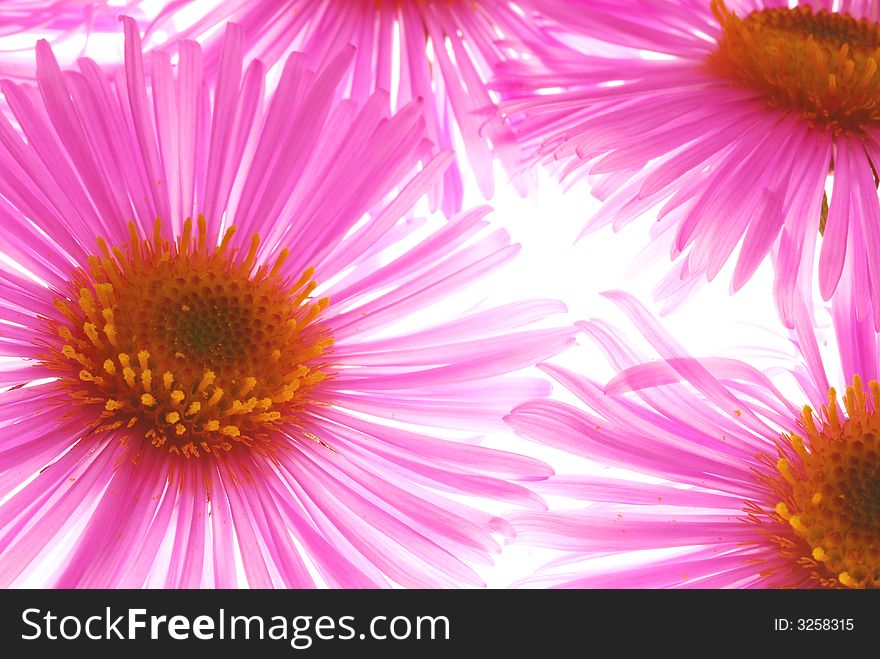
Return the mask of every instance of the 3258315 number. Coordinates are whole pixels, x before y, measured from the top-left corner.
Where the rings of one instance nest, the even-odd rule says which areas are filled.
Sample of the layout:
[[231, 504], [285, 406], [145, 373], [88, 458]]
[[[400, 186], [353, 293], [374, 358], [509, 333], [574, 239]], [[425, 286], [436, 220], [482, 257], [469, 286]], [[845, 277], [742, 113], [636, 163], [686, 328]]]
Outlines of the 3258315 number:
[[807, 618], [797, 620], [796, 627], [799, 631], [850, 631], [854, 629], [854, 620], [841, 618]]

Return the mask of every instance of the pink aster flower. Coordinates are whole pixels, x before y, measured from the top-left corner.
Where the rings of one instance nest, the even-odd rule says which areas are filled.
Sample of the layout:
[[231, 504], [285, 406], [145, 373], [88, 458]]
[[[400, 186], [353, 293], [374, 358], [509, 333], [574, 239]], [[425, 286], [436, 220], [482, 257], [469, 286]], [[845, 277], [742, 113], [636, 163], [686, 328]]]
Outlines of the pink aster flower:
[[[857, 321], [851, 308], [835, 308], [834, 321], [842, 370], [832, 379], [841, 389], [830, 388], [814, 331], [803, 308], [798, 309], [793, 336], [801, 361], [787, 371], [801, 391], [785, 397], [766, 373], [742, 361], [724, 358], [694, 359], [632, 298], [615, 292], [611, 294], [661, 358], [648, 361], [614, 329], [602, 322], [582, 323], [582, 329], [595, 339], [619, 374], [604, 387], [587, 377], [553, 365], [542, 367], [580, 400], [575, 404], [536, 399], [517, 408], [507, 419], [524, 436], [610, 466], [622, 468], [640, 478], [613, 478], [602, 474], [561, 477], [542, 490], [594, 502], [584, 510], [511, 515], [518, 541], [564, 550], [564, 557], [537, 577], [538, 582], [573, 587], [723, 587], [874, 588], [880, 586], [880, 493], [877, 476], [880, 447], [880, 343], [871, 321]], [[617, 557], [617, 569], [601, 564], [608, 557]]]
[[518, 400], [546, 389], [540, 379], [512, 373], [571, 344], [570, 330], [526, 327], [563, 309], [553, 301], [527, 301], [440, 318], [432, 308], [517, 254], [504, 230], [489, 231], [481, 208], [432, 225], [410, 217], [409, 209], [450, 165], [450, 153], [429, 159], [420, 102], [414, 100], [389, 117], [387, 95], [376, 92], [361, 103], [335, 100], [355, 52], [347, 46], [322, 69], [310, 69], [298, 53], [288, 58], [275, 93], [265, 99], [263, 63], [254, 60], [242, 73], [245, 37], [237, 25], [227, 27], [216, 81], [204, 76], [200, 46], [182, 40], [176, 70], [166, 50], [144, 59], [134, 21], [126, 19], [125, 67], [109, 78], [93, 61], [81, 59], [78, 70], [62, 71], [45, 41], [37, 47], [37, 89], [4, 81], [0, 86], [22, 133], [0, 118], [0, 248], [5, 256], [0, 274], [0, 508], [0, 586], [37, 582], [59, 587], [388, 586], [479, 585], [475, 564], [487, 563], [509, 526], [491, 511], [502, 505], [540, 506], [542, 501], [521, 483], [546, 478], [549, 467], [528, 457], [482, 447], [472, 434], [504, 427], [502, 416]]
[[[464, 151], [483, 195], [490, 199], [493, 193], [493, 156], [497, 156], [510, 174], [518, 168], [519, 155], [507, 128], [492, 115], [493, 98], [484, 86], [498, 62], [540, 50], [550, 39], [537, 28], [531, 15], [531, 0], [313, 0], [224, 0], [181, 33], [190, 37], [206, 35], [220, 22], [233, 19], [247, 30], [246, 51], [271, 65], [293, 49], [308, 53], [312, 66], [324, 66], [342, 44], [351, 43], [358, 48], [346, 81], [352, 98], [360, 102], [377, 89], [392, 91], [391, 104], [397, 109], [415, 98], [424, 98], [429, 138], [441, 149], [453, 148], [457, 131], [464, 143]], [[459, 165], [447, 170], [436, 198], [447, 215], [462, 208], [463, 184]], [[193, 4], [192, 0], [170, 1], [148, 30], [173, 30], [172, 19], [187, 20], [179, 17]], [[205, 58], [209, 67], [219, 62], [216, 38], [207, 37]]]
[[769, 254], [776, 265], [775, 297], [785, 324], [792, 326], [797, 296], [811, 299], [810, 288], [818, 246], [818, 280], [822, 297], [830, 299], [842, 277], [853, 280], [855, 300], [860, 317], [872, 305], [875, 325], [880, 329], [880, 263], [872, 256], [880, 251], [880, 216], [875, 173], [880, 162], [880, 73], [880, 4], [873, 0], [790, 2], [779, 0], [658, 0], [542, 2], [534, 4], [582, 38], [583, 54], [544, 55], [544, 70], [525, 62], [509, 62], [500, 86], [512, 99], [506, 109], [517, 116], [521, 138], [546, 162], [558, 162], [563, 176], [588, 174], [604, 207], [587, 224], [586, 231], [609, 225], [617, 229], [659, 205], [655, 238], [664, 235], [677, 266], [658, 290], [660, 297], [681, 298], [698, 279], [713, 279], [737, 249], [731, 290], [741, 288]]

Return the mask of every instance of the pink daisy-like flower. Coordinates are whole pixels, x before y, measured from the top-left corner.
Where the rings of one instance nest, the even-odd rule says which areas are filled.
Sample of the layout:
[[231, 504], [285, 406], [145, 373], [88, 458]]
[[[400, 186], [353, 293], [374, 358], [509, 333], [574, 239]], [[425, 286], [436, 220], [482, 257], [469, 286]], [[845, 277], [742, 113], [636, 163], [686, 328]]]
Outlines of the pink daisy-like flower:
[[[512, 514], [517, 541], [565, 550], [565, 556], [536, 580], [571, 587], [625, 587], [874, 588], [880, 586], [880, 490], [877, 477], [880, 454], [880, 343], [871, 321], [857, 321], [851, 308], [835, 309], [834, 321], [842, 366], [842, 398], [829, 384], [813, 329], [804, 308], [798, 310], [793, 338], [803, 361], [786, 371], [794, 376], [804, 397], [785, 397], [765, 373], [737, 359], [692, 359], [635, 300], [620, 293], [610, 293], [662, 359], [648, 361], [605, 322], [581, 323], [582, 329], [595, 339], [619, 374], [606, 386], [556, 365], [542, 367], [580, 400], [580, 404], [535, 399], [517, 408], [507, 419], [521, 435], [641, 475], [644, 482], [601, 475], [560, 477], [541, 491], [595, 502], [581, 511]], [[628, 567], [604, 568], [600, 559], [610, 556], [631, 558]], [[642, 550], [662, 550], [646, 560]]]
[[0, 442], [0, 585], [39, 582], [58, 587], [388, 586], [480, 585], [474, 568], [499, 548], [492, 534], [510, 529], [492, 510], [501, 504], [542, 506], [539, 498], [519, 483], [544, 479], [550, 470], [537, 460], [479, 446], [471, 434], [505, 427], [501, 418], [515, 403], [547, 389], [541, 379], [512, 373], [572, 344], [572, 330], [525, 327], [564, 309], [554, 301], [527, 301], [438, 319], [434, 306], [517, 253], [504, 230], [488, 231], [482, 208], [434, 226], [409, 217], [409, 210], [452, 161], [448, 152], [431, 159], [419, 100], [389, 117], [387, 96], [377, 92], [362, 103], [335, 100], [355, 52], [347, 46], [324, 69], [310, 70], [298, 53], [287, 59], [278, 87], [268, 101], [264, 95], [264, 65], [254, 60], [242, 74], [245, 37], [237, 25], [227, 27], [217, 81], [204, 78], [200, 46], [182, 40], [175, 74], [170, 52], [157, 51], [145, 60], [134, 21], [126, 19], [125, 66], [110, 78], [91, 60], [80, 60], [78, 71], [61, 71], [45, 41], [37, 46], [37, 88], [3, 81], [0, 86], [22, 132], [0, 117], [0, 250], [6, 257], [0, 272]]
[[[181, 33], [189, 38], [208, 34], [220, 22], [232, 20], [246, 28], [246, 51], [270, 64], [294, 49], [307, 53], [313, 66], [324, 66], [342, 45], [350, 43], [358, 48], [347, 78], [350, 96], [360, 102], [377, 89], [392, 91], [391, 104], [397, 109], [415, 98], [424, 98], [429, 138], [442, 150], [454, 147], [456, 129], [462, 135], [464, 150], [483, 195], [490, 199], [493, 193], [493, 156], [497, 156], [510, 174], [518, 169], [519, 155], [507, 127], [493, 116], [493, 99], [484, 84], [497, 64], [506, 59], [534, 53], [552, 41], [537, 28], [531, 15], [531, 0], [267, 0], [224, 0]], [[434, 197], [447, 215], [461, 209], [463, 189], [460, 167], [449, 167]], [[192, 6], [192, 0], [178, 0], [168, 3], [147, 32], [171, 28], [172, 20]], [[206, 66], [219, 63], [216, 38], [206, 40]], [[515, 182], [522, 189], [523, 182], [518, 177]]]
[[[790, 2], [779, 0], [633, 0], [622, 2], [579, 0], [562, 3], [536, 1], [536, 6], [585, 39], [582, 55], [544, 56], [545, 71], [527, 63], [510, 62], [498, 85], [512, 98], [506, 109], [516, 115], [521, 136], [545, 162], [562, 161], [562, 174], [590, 174], [596, 195], [605, 202], [585, 230], [611, 225], [616, 229], [661, 204], [655, 235], [664, 234], [677, 265], [657, 293], [676, 302], [700, 279], [712, 279], [739, 246], [731, 289], [741, 288], [770, 253], [776, 266], [775, 297], [785, 324], [792, 326], [796, 297], [810, 298], [812, 285], [817, 244], [819, 285], [823, 298], [830, 299], [842, 277], [852, 279], [859, 316], [873, 306], [875, 325], [880, 329], [880, 263], [872, 256], [880, 252], [880, 214], [875, 173], [880, 162], [880, 5], [874, 0]], [[822, 196], [832, 179], [830, 201]]]

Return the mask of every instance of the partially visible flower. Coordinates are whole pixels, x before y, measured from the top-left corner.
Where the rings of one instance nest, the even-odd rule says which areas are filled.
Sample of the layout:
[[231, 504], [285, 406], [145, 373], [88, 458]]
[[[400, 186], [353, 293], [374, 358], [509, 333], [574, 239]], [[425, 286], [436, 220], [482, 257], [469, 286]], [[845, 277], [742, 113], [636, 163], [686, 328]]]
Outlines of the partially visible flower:
[[32, 80], [34, 76], [32, 51], [37, 39], [43, 37], [50, 39], [55, 46], [69, 40], [75, 40], [81, 49], [85, 47], [85, 41], [94, 32], [119, 33], [118, 14], [137, 11], [138, 0], [4, 0], [0, 13], [0, 77], [12, 77]]
[[487, 563], [507, 525], [491, 511], [502, 504], [540, 506], [540, 499], [520, 483], [546, 478], [551, 470], [538, 460], [479, 446], [471, 434], [504, 427], [501, 416], [517, 402], [547, 389], [539, 378], [510, 374], [571, 344], [572, 330], [525, 328], [563, 309], [556, 301], [528, 301], [437, 319], [436, 306], [518, 253], [503, 230], [487, 231], [486, 209], [471, 210], [431, 229], [408, 212], [451, 162], [448, 152], [430, 159], [419, 100], [390, 115], [387, 96], [379, 91], [361, 102], [335, 100], [355, 54], [346, 46], [320, 70], [309, 69], [299, 53], [288, 58], [275, 93], [265, 101], [263, 63], [255, 61], [242, 73], [245, 38], [239, 26], [227, 27], [217, 81], [203, 75], [202, 51], [194, 41], [180, 41], [176, 74], [169, 51], [154, 52], [147, 68], [135, 22], [126, 18], [126, 67], [111, 78], [92, 61], [81, 59], [78, 71], [62, 71], [45, 41], [37, 46], [38, 91], [3, 80], [0, 86], [22, 133], [0, 118], [0, 252], [0, 355], [0, 408], [0, 586], [35, 583], [63, 587], [381, 586], [480, 585], [474, 564]]
[[[429, 138], [442, 150], [454, 147], [456, 131], [461, 133], [466, 155], [483, 195], [490, 199], [493, 193], [493, 156], [497, 156], [511, 176], [519, 167], [519, 153], [507, 128], [493, 115], [493, 98], [484, 86], [498, 62], [533, 54], [552, 41], [536, 26], [530, 0], [225, 0], [181, 33], [187, 37], [207, 35], [219, 22], [234, 20], [246, 29], [245, 51], [271, 65], [295, 48], [309, 54], [311, 66], [324, 66], [343, 44], [351, 43], [359, 50], [347, 75], [348, 94], [359, 102], [378, 89], [392, 91], [391, 105], [398, 109], [414, 98], [424, 98]], [[461, 209], [464, 186], [459, 165], [448, 169], [435, 198], [447, 215]], [[173, 30], [172, 20], [177, 19], [193, 4], [192, 0], [169, 2], [148, 31]], [[206, 42], [206, 64], [209, 68], [219, 63], [217, 39], [209, 36]], [[520, 177], [515, 180], [522, 189]]]
[[[499, 88], [512, 100], [504, 108], [516, 118], [521, 139], [546, 163], [560, 162], [563, 176], [587, 174], [594, 180], [594, 193], [606, 203], [586, 227], [587, 231], [608, 225], [619, 228], [659, 205], [655, 238], [664, 233], [677, 266], [658, 290], [659, 296], [682, 296], [694, 281], [714, 278], [736, 250], [732, 290], [741, 288], [770, 254], [776, 266], [775, 296], [784, 322], [791, 327], [798, 295], [810, 300], [817, 244], [822, 246], [817, 260], [821, 296], [830, 300], [841, 279], [852, 279], [860, 317], [872, 305], [877, 328], [880, 323], [880, 211], [875, 176], [880, 160], [880, 23], [880, 5], [874, 0], [799, 2], [758, 2], [754, 0], [655, 0], [542, 2], [534, 4], [582, 39], [583, 53], [543, 54], [543, 69], [528, 62], [506, 62]], [[830, 200], [824, 196], [827, 180], [833, 180]]]
[[[767, 375], [750, 364], [728, 358], [694, 359], [635, 300], [620, 293], [610, 295], [624, 310], [662, 359], [646, 361], [612, 328], [600, 322], [583, 323], [581, 328], [597, 341], [619, 374], [605, 387], [584, 376], [553, 365], [542, 368], [581, 400], [577, 405], [538, 399], [518, 407], [507, 419], [521, 435], [630, 472], [630, 479], [600, 475], [563, 476], [541, 488], [544, 493], [563, 494], [594, 503], [583, 510], [511, 515], [518, 541], [566, 551], [556, 567], [536, 576], [537, 582], [572, 587], [622, 587], [875, 588], [880, 586], [880, 492], [877, 475], [880, 464], [880, 399], [878, 337], [871, 322], [856, 322], [851, 309], [835, 308], [834, 319], [842, 369], [836, 380], [840, 389], [829, 387], [816, 338], [803, 307], [796, 316], [794, 339], [802, 361], [788, 370], [802, 389], [802, 397], [785, 397]], [[608, 570], [599, 558], [629, 559], [628, 566]], [[665, 550], [646, 560], [643, 550]]]

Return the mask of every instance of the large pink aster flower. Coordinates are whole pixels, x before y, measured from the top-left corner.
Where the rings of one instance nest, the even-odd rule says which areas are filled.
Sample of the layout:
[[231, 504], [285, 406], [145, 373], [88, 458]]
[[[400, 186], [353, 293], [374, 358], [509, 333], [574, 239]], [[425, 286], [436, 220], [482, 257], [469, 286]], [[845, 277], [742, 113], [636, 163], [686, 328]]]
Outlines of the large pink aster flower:
[[[312, 65], [322, 67], [346, 42], [355, 45], [358, 51], [347, 76], [350, 95], [360, 102], [377, 89], [392, 91], [391, 104], [397, 109], [415, 98], [424, 97], [429, 137], [441, 150], [454, 146], [456, 130], [460, 132], [466, 154], [483, 195], [490, 199], [493, 193], [492, 155], [497, 156], [510, 174], [517, 169], [520, 158], [506, 127], [492, 115], [493, 98], [483, 85], [496, 65], [505, 59], [539, 51], [550, 40], [535, 25], [529, 0], [225, 0], [181, 33], [188, 36], [206, 35], [221, 21], [233, 20], [247, 29], [246, 51], [270, 64], [295, 48], [308, 54]], [[458, 166], [449, 168], [437, 193], [443, 196], [438, 200], [447, 215], [461, 208], [463, 191], [460, 170]], [[150, 30], [174, 29], [171, 19], [186, 20], [180, 16], [193, 4], [192, 0], [169, 1]], [[215, 38], [206, 41], [206, 63], [209, 67], [219, 61]]]
[[[562, 174], [589, 173], [595, 185], [594, 193], [606, 202], [586, 230], [608, 225], [618, 228], [660, 204], [656, 234], [665, 234], [677, 266], [658, 291], [661, 296], [681, 297], [698, 278], [712, 279], [738, 248], [731, 289], [739, 289], [771, 253], [777, 269], [775, 294], [783, 319], [791, 327], [798, 288], [812, 286], [816, 245], [821, 244], [818, 261], [820, 292], [828, 300], [842, 277], [853, 279], [855, 300], [860, 316], [873, 304], [875, 325], [880, 323], [880, 217], [875, 173], [880, 161], [880, 75], [876, 74], [880, 53], [880, 5], [873, 0], [790, 2], [782, 0], [657, 0], [536, 2], [536, 6], [585, 39], [583, 55], [544, 56], [545, 71], [528, 63], [510, 62], [501, 86], [511, 96], [520, 96], [506, 108], [519, 118], [521, 135], [545, 162], [562, 161]], [[828, 180], [833, 180], [828, 207], [823, 199]]]
[[204, 79], [200, 46], [181, 41], [176, 75], [169, 52], [159, 51], [145, 61], [134, 22], [127, 19], [125, 67], [111, 80], [89, 59], [75, 71], [61, 71], [45, 41], [37, 46], [37, 88], [0, 82], [22, 134], [0, 118], [0, 248], [7, 258], [0, 273], [0, 437], [0, 585], [38, 581], [56, 587], [177, 586], [436, 586], [481, 584], [473, 567], [499, 548], [492, 534], [509, 530], [484, 504], [542, 505], [519, 481], [543, 479], [550, 470], [536, 460], [479, 446], [469, 434], [504, 426], [501, 417], [517, 400], [545, 389], [539, 378], [508, 374], [562, 349], [573, 340], [568, 329], [524, 329], [563, 307], [549, 300], [518, 303], [439, 319], [432, 306], [516, 255], [505, 231], [487, 232], [483, 209], [459, 215], [437, 229], [409, 217], [409, 209], [451, 162], [448, 152], [431, 159], [418, 100], [389, 117], [387, 96], [377, 92], [362, 103], [333, 101], [355, 54], [347, 46], [321, 70], [308, 69], [303, 56], [291, 55], [272, 99], [264, 101], [264, 65], [256, 60], [242, 73], [245, 38], [239, 26], [228, 26], [217, 81]]
[[[857, 321], [851, 307], [834, 310], [842, 373], [834, 379], [841, 389], [830, 388], [815, 336], [803, 308], [797, 315], [794, 336], [802, 362], [790, 369], [803, 395], [785, 397], [764, 372], [735, 359], [693, 359], [629, 296], [612, 294], [662, 359], [648, 361], [610, 327], [597, 321], [581, 325], [601, 346], [620, 374], [604, 387], [589, 378], [555, 366], [543, 368], [581, 400], [579, 405], [539, 399], [518, 407], [508, 421], [527, 437], [640, 475], [639, 480], [601, 475], [561, 477], [545, 491], [593, 501], [593, 505], [579, 511], [512, 515], [518, 541], [565, 550], [566, 556], [537, 578], [539, 582], [575, 587], [836, 587], [871, 588], [880, 586], [880, 492], [877, 477], [880, 454], [880, 342], [871, 322]], [[600, 559], [628, 557], [629, 566], [609, 569]], [[646, 559], [643, 550], [664, 550]]]

